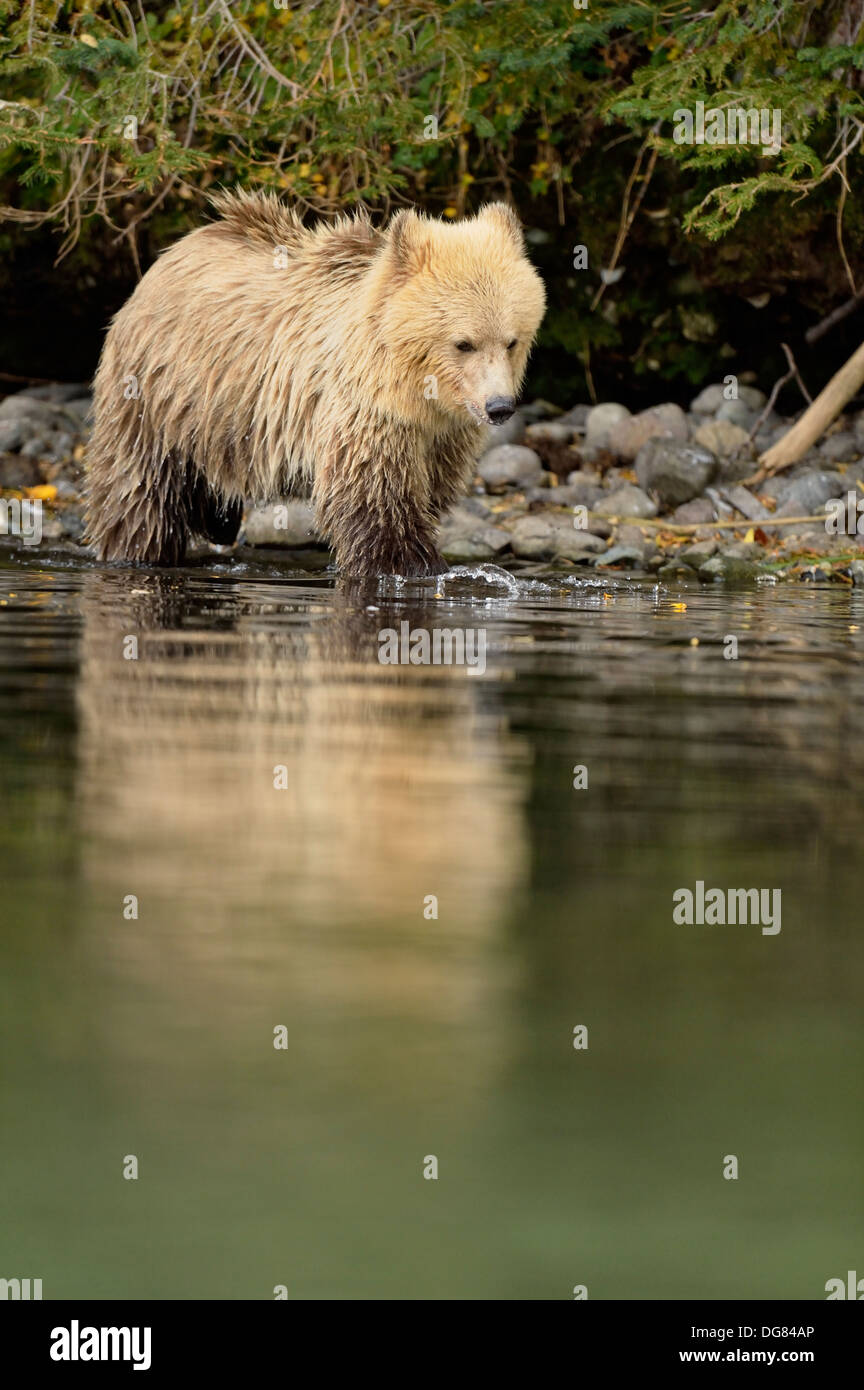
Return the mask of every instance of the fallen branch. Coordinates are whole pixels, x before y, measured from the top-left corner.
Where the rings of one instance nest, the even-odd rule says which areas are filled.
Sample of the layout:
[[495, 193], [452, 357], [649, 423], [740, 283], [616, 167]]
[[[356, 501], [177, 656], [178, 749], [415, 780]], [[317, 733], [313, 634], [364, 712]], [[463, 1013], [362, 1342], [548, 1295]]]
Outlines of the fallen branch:
[[749, 485], [758, 485], [768, 477], [798, 462], [839, 414], [864, 383], [864, 344], [862, 344], [830, 381], [786, 435], [760, 458], [761, 469], [745, 482]]
[[768, 518], [755, 522], [744, 519], [678, 524], [666, 522], [661, 519], [647, 518], [624, 518], [604, 517], [603, 519], [614, 523], [619, 521], [642, 527], [649, 526], [673, 532], [689, 533], [707, 529], [738, 529], [742, 530], [757, 529], [765, 530], [780, 526], [787, 526], [818, 521], [824, 523], [826, 519], [826, 514], [808, 516]]

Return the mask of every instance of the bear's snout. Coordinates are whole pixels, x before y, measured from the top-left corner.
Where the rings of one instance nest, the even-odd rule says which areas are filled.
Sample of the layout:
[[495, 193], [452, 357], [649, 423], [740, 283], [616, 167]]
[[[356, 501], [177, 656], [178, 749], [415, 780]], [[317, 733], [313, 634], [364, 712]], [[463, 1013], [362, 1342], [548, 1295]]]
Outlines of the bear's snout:
[[501, 425], [511, 418], [515, 410], [515, 399], [511, 397], [496, 396], [487, 400], [485, 406], [487, 417], [493, 425]]

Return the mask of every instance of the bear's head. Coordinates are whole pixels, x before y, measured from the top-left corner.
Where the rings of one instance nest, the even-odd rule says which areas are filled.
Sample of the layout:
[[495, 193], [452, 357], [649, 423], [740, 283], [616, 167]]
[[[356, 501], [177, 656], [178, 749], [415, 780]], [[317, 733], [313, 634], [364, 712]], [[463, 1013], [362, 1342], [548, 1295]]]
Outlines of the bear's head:
[[487, 204], [472, 218], [452, 223], [431, 219], [409, 210], [398, 213], [387, 229], [379, 267], [383, 273], [380, 326], [384, 342], [395, 368], [400, 372], [400, 393], [409, 406], [415, 393], [419, 411], [430, 401], [432, 409], [463, 418], [466, 412], [479, 424], [501, 424], [513, 414], [530, 351], [546, 307], [542, 280], [527, 259], [521, 228], [515, 213], [504, 203]]

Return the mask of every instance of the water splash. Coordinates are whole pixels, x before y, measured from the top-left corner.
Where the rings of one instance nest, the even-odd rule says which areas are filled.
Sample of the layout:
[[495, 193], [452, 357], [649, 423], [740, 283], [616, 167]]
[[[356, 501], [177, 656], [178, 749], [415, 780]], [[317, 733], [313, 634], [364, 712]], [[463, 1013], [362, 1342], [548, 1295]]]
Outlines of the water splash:
[[502, 568], [492, 564], [479, 564], [475, 565], [457, 565], [438, 577], [435, 596], [444, 598], [450, 585], [479, 580], [491, 586], [504, 589], [509, 596], [516, 597], [520, 594], [522, 587], [519, 580]]
[[[515, 575], [499, 566], [487, 562], [473, 565], [456, 565], [434, 579], [393, 576], [380, 580], [380, 589], [400, 594], [407, 589], [421, 588], [427, 593], [432, 589], [432, 597], [438, 599], [469, 598], [491, 604], [509, 599], [522, 599], [565, 595], [586, 584], [585, 577], [561, 574], [542, 578], [526, 574]], [[602, 587], [605, 581], [593, 579], [594, 585]], [[485, 589], [493, 591], [486, 594]]]

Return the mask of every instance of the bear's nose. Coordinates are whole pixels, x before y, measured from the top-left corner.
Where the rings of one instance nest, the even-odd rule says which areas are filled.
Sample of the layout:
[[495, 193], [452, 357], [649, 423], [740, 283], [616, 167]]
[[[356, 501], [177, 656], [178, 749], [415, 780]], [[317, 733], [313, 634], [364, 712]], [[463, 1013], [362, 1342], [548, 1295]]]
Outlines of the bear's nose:
[[513, 414], [515, 409], [515, 399], [499, 396], [487, 400], [485, 407], [487, 416], [492, 423], [496, 425], [505, 423]]

